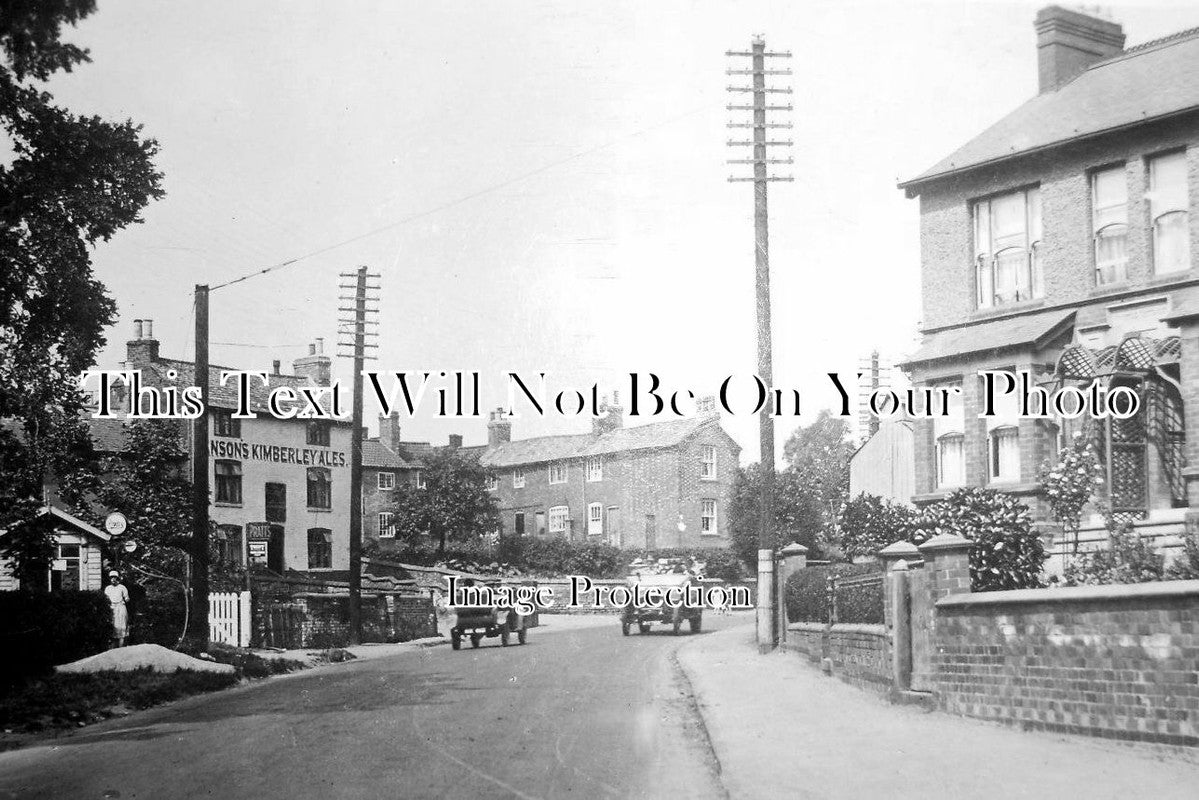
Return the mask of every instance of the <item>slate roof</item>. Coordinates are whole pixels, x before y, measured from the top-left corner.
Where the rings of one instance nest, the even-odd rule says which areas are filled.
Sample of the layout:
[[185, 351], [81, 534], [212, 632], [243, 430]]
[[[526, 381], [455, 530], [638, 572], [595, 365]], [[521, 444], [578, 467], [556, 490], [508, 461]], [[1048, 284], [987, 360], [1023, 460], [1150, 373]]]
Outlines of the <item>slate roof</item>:
[[486, 467], [504, 467], [539, 463], [615, 453], [677, 446], [707, 425], [719, 425], [718, 418], [709, 416], [665, 421], [627, 428], [619, 428], [601, 435], [587, 434], [549, 436], [514, 441], [486, 448], [479, 460]]
[[1199, 27], [1132, 48], [1110, 59], [1096, 63], [1059, 88], [1034, 97], [920, 175], [899, 185], [911, 196], [918, 195], [922, 184], [970, 169], [1077, 140], [1165, 118], [1199, 108]]
[[[141, 367], [143, 383], [161, 388], [172, 385], [181, 386], [195, 386], [195, 362], [164, 358], [159, 358], [151, 364]], [[268, 412], [267, 399], [272, 390], [280, 386], [289, 386], [296, 389], [315, 386], [306, 376], [268, 373], [270, 382], [264, 387], [259, 379], [251, 379], [249, 392], [252, 410]], [[220, 383], [220, 376], [223, 371], [236, 372], [238, 368], [209, 364], [209, 407], [235, 410], [237, 397], [236, 381], [230, 379], [223, 387]], [[177, 374], [173, 382], [166, 374], [173, 369]], [[334, 424], [350, 424], [349, 420], [333, 420]], [[347, 395], [342, 402], [348, 404], [351, 398]]]
[[377, 438], [363, 440], [362, 456], [364, 468], [387, 469], [399, 469], [412, 468], [420, 465], [407, 460], [380, 442]]
[[1075, 311], [1058, 309], [1040, 313], [994, 320], [932, 332], [925, 335], [917, 352], [905, 360], [901, 366], [906, 367], [945, 358], [974, 353], [1016, 348], [1023, 346], [1039, 346], [1054, 335], [1064, 330], [1074, 319]]

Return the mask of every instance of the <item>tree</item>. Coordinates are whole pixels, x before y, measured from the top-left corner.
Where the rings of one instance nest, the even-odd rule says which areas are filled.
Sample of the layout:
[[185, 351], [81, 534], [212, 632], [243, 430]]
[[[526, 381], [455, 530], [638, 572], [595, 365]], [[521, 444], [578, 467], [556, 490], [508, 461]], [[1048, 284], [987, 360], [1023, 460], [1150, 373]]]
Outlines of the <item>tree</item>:
[[498, 508], [494, 496], [486, 487], [488, 473], [479, 463], [448, 449], [437, 453], [427, 462], [423, 472], [424, 487], [406, 486], [398, 493], [392, 509], [398, 538], [411, 545], [427, 534], [438, 542], [438, 552], [444, 556], [447, 540], [464, 541], [494, 532], [499, 524]]
[[797, 428], [784, 445], [784, 459], [798, 475], [803, 492], [821, 508], [825, 530], [831, 533], [838, 512], [848, 497], [849, 487], [849, 462], [855, 448], [848, 439], [849, 429], [845, 419], [834, 416], [826, 409], [820, 411], [812, 425]]
[[92, 273], [90, 249], [139, 219], [143, 207], [163, 194], [153, 160], [158, 144], [140, 136], [141, 128], [130, 121], [115, 123], [74, 114], [55, 105], [43, 85], [52, 75], [90, 60], [87, 51], [60, 40], [62, 25], [73, 25], [94, 11], [94, 0], [8, 0], [0, 13], [0, 121], [14, 155], [10, 163], [0, 166], [0, 420], [12, 421], [0, 433], [0, 520], [26, 517], [40, 502], [42, 480], [49, 471], [61, 476], [77, 466], [87, 436], [77, 424], [81, 399], [76, 382], [104, 342], [103, 329], [115, 320], [115, 303]]
[[[823, 552], [824, 517], [818, 499], [803, 486], [801, 476], [796, 470], [789, 468], [777, 473], [775, 483], [774, 524], [772, 530], [772, 544], [776, 549], [789, 543], [793, 540], [809, 548], [809, 556], [816, 557]], [[757, 563], [760, 506], [763, 481], [760, 465], [754, 464], [738, 471], [734, 481], [729, 513], [730, 534], [734, 551], [744, 563], [752, 565]]]

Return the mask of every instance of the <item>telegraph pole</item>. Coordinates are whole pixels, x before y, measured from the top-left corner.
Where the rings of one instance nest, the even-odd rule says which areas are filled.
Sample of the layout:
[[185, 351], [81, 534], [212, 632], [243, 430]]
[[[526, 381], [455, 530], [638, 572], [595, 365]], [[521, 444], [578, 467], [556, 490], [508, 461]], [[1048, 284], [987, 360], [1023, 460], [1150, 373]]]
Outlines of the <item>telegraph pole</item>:
[[193, 514], [191, 587], [191, 638], [206, 648], [208, 643], [209, 567], [209, 423], [208, 415], [209, 397], [209, 286], [195, 285], [195, 351], [194, 384], [199, 387], [201, 404], [204, 412], [195, 418], [193, 425]]
[[[362, 474], [363, 380], [364, 360], [375, 360], [365, 355], [365, 349], [378, 347], [365, 341], [368, 336], [377, 336], [377, 331], [367, 331], [367, 324], [378, 324], [367, 319], [368, 313], [377, 313], [377, 307], [367, 307], [368, 299], [377, 302], [377, 296], [368, 298], [368, 290], [379, 290], [378, 284], [368, 286], [368, 278], [380, 278], [378, 273], [368, 273], [367, 267], [361, 265], [355, 273], [340, 273], [340, 278], [356, 278], [354, 285], [338, 284], [344, 290], [354, 289], [354, 296], [339, 295], [339, 301], [353, 301], [353, 307], [339, 306], [339, 313], [353, 313], [353, 319], [339, 318], [338, 356], [353, 358], [353, 402], [351, 456], [349, 556], [349, 610], [350, 644], [361, 644], [361, 560], [362, 538]], [[349, 353], [342, 352], [341, 348], [349, 348]]]
[[[727, 86], [728, 91], [737, 94], [751, 93], [752, 105], [730, 103], [726, 108], [730, 111], [752, 111], [752, 122], [730, 122], [727, 127], [752, 129], [750, 140], [728, 140], [729, 147], [752, 147], [753, 158], [728, 160], [730, 164], [752, 164], [754, 177], [729, 176], [729, 182], [753, 182], [754, 188], [756, 313], [757, 321], [758, 376], [767, 387], [772, 387], [772, 337], [769, 272], [767, 187], [769, 182], [794, 180], [791, 176], [769, 175], [768, 164], [793, 164], [793, 158], [769, 158], [767, 148], [773, 146], [791, 147], [792, 141], [771, 141], [767, 135], [768, 129], [791, 128], [790, 122], [767, 122], [768, 112], [793, 110], [791, 105], [771, 105], [767, 103], [767, 94], [791, 94], [791, 88], [766, 87], [766, 75], [791, 75], [790, 69], [766, 69], [765, 58], [790, 58], [790, 52], [767, 52], [763, 36], [754, 36], [749, 51], [728, 51], [725, 56], [733, 58], [750, 58], [751, 67], [726, 70], [730, 76], [750, 76], [750, 86]], [[759, 414], [760, 464], [763, 477], [759, 511], [757, 637], [761, 653], [771, 651], [778, 643], [778, 622], [775, 608], [774, 505], [775, 483], [774, 410], [768, 401]]]

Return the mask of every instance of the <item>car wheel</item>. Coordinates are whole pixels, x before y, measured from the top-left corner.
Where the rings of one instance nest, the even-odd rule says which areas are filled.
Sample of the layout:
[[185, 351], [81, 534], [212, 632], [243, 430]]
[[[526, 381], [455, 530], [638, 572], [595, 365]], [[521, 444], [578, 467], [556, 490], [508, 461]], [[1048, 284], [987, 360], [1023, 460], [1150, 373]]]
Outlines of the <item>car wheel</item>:
[[630, 624], [626, 621], [621, 621], [621, 627], [622, 635], [627, 636], [630, 634]]
[[673, 635], [679, 635], [681, 628], [682, 620], [682, 616], [679, 609], [676, 608], [672, 615], [672, 631]]
[[698, 614], [690, 618], [689, 622], [690, 626], [690, 633], [695, 634], [701, 632], [702, 622], [702, 616]]
[[471, 642], [472, 648], [479, 648], [480, 644], [483, 637], [479, 634], [472, 634], [470, 638]]
[[507, 647], [509, 643], [509, 631], [506, 626], [501, 632], [500, 636], [501, 640], [501, 646]]
[[526, 629], [522, 627], [518, 632], [518, 641], [520, 645], [525, 645], [527, 636]]
[[453, 650], [459, 650], [461, 646], [461, 635], [459, 631], [455, 630], [451, 630], [451, 645]]
[[651, 623], [639, 623], [638, 627], [641, 634], [647, 634], [651, 629]]

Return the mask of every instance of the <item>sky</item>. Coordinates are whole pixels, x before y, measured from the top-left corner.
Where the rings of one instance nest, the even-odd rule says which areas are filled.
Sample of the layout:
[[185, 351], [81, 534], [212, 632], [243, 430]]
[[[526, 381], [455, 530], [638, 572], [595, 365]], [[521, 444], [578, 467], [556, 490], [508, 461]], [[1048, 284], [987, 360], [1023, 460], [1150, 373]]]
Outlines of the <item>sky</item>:
[[[801, 414], [777, 421], [778, 443], [839, 399], [826, 373], [851, 376], [875, 348], [891, 363], [916, 347], [920, 318], [918, 201], [905, 199], [896, 182], [919, 173], [1036, 93], [1035, 13], [1040, 3], [916, 2], [522, 2], [208, 2], [200, 4], [99, 0], [97, 12], [63, 37], [90, 50], [93, 62], [48, 84], [58, 101], [77, 112], [137, 121], [158, 142], [166, 196], [146, 209], [143, 221], [97, 247], [92, 260], [120, 310], [97, 364], [115, 369], [138, 318], [151, 318], [164, 356], [192, 359], [193, 285], [216, 285], [298, 257], [295, 263], [211, 292], [212, 362], [244, 369], [268, 369], [274, 358], [287, 366], [318, 336], [335, 352], [339, 274], [364, 265], [380, 275], [378, 359], [367, 366], [384, 372], [478, 370], [484, 419], [438, 419], [429, 400], [403, 427], [404, 439], [443, 443], [456, 432], [469, 444], [486, 442], [486, 410], [507, 403], [506, 371], [547, 375], [548, 389], [619, 390], [628, 408], [629, 373], [656, 374], [666, 389], [708, 394], [733, 375], [735, 413], [723, 421], [750, 463], [758, 456], [750, 383], [756, 364], [752, 188], [726, 178], [747, 173], [726, 141], [745, 132], [727, 129], [731, 58], [762, 33], [769, 49], [790, 51], [792, 76], [773, 79], [793, 89], [791, 165], [777, 168], [796, 180], [769, 185], [775, 387], [801, 392]], [[1128, 3], [1100, 9], [1125, 27], [1129, 46], [1199, 24], [1199, 4]], [[513, 438], [588, 430], [589, 417], [537, 415], [523, 402], [513, 423]], [[337, 358], [334, 376], [349, 385], [350, 363]], [[368, 397], [367, 420], [379, 410]]]

